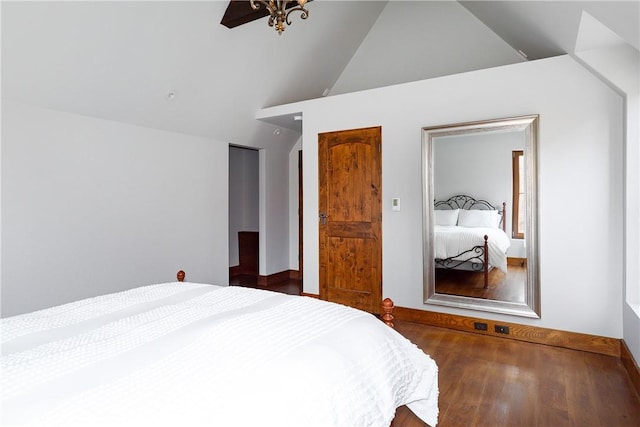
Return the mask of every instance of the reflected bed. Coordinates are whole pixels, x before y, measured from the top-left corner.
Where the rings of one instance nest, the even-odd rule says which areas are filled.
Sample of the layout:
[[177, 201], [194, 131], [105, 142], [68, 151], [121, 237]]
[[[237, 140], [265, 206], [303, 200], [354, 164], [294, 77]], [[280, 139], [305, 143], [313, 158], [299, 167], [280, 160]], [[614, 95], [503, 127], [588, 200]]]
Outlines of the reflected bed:
[[435, 224], [434, 229], [434, 256], [436, 268], [457, 269], [484, 273], [484, 289], [488, 288], [488, 274], [494, 266], [507, 273], [507, 259], [506, 252], [510, 246], [510, 240], [505, 231], [506, 203], [502, 203], [502, 209], [498, 210], [485, 200], [478, 200], [466, 195], [456, 195], [446, 200], [435, 202], [434, 207]]

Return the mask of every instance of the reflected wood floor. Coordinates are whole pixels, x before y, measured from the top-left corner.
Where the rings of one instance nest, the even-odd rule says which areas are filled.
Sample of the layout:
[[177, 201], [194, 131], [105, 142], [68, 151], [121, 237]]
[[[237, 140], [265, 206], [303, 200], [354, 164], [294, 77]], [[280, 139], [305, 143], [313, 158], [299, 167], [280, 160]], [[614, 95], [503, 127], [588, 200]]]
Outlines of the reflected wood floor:
[[[434, 359], [439, 366], [439, 427], [503, 426], [508, 427], [546, 427], [577, 426], [636, 427], [640, 425], [640, 398], [636, 392], [620, 359], [614, 357], [529, 343], [400, 321], [395, 321], [396, 329]], [[258, 286], [255, 277], [234, 277], [230, 284], [271, 290], [296, 295], [301, 293], [301, 283], [297, 280], [290, 280], [266, 287]], [[427, 426], [404, 405], [398, 409], [393, 427], [422, 427]]]
[[492, 269], [489, 273], [489, 285], [488, 289], [484, 289], [484, 273], [478, 272], [437, 268], [435, 272], [436, 288], [436, 293], [442, 294], [457, 295], [502, 301], [515, 302], [524, 302], [525, 287], [526, 279], [526, 267], [515, 265], [508, 265], [508, 275], [496, 268]]

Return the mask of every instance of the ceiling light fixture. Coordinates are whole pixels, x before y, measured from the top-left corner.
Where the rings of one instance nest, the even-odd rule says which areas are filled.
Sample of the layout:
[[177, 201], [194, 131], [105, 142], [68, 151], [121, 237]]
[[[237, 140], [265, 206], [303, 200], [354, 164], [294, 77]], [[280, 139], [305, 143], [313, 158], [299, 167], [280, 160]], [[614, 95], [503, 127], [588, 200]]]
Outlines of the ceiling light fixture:
[[302, 19], [307, 19], [309, 12], [304, 7], [308, 0], [297, 0], [298, 6], [295, 7], [287, 11], [287, 4], [292, 0], [250, 0], [250, 4], [252, 9], [256, 10], [260, 9], [260, 4], [264, 5], [270, 15], [268, 22], [268, 25], [275, 28], [279, 35], [285, 30], [286, 25], [291, 25], [289, 18], [290, 13], [294, 11], [300, 11]]

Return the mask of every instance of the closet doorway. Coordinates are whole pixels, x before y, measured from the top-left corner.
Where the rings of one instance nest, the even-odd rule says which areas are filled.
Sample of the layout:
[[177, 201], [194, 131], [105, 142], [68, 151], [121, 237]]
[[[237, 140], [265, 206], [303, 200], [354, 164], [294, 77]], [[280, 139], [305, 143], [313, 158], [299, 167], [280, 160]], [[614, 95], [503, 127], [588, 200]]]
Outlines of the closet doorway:
[[259, 156], [259, 150], [229, 145], [229, 277], [250, 276], [257, 278], [259, 271]]

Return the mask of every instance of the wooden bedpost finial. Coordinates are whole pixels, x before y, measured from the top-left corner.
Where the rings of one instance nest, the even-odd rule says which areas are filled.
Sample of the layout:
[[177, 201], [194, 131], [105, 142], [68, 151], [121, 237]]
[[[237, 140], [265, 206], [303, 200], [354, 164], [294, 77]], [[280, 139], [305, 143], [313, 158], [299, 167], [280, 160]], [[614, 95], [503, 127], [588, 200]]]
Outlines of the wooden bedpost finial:
[[177, 279], [179, 282], [183, 282], [185, 278], [185, 272], [181, 270], [177, 272]]
[[389, 327], [394, 328], [394, 326], [393, 321], [394, 317], [392, 313], [394, 308], [394, 304], [392, 300], [389, 298], [385, 298], [382, 303], [382, 308], [383, 312], [382, 319], [386, 325], [391, 326]]

